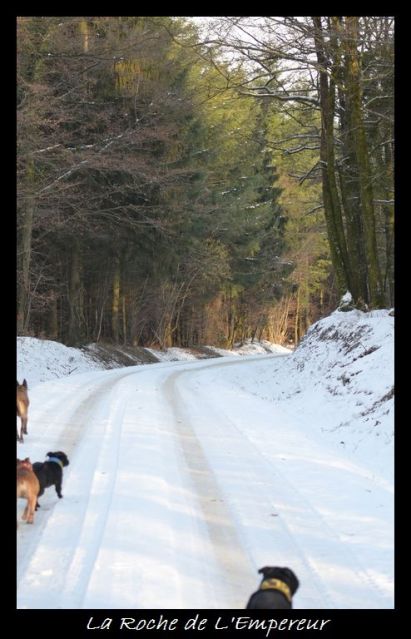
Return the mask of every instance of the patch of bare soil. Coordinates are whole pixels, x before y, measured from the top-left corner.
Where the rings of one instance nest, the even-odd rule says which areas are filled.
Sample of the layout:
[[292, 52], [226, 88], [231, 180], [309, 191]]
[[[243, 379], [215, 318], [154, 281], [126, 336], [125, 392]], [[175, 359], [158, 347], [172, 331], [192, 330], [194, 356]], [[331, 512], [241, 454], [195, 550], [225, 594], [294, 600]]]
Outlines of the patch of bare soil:
[[125, 345], [117, 345], [105, 343], [93, 343], [82, 347], [82, 350], [90, 357], [102, 364], [108, 369], [111, 368], [133, 366], [137, 365], [155, 363], [161, 361], [153, 353], [142, 347], [136, 347]]
[[[150, 351], [143, 347], [135, 347], [127, 345], [117, 345], [99, 342], [90, 344], [82, 347], [82, 351], [94, 360], [101, 364], [108, 369], [154, 363], [163, 361]], [[205, 359], [219, 357], [222, 356], [210, 348], [203, 346], [195, 346], [184, 349], [199, 359]]]

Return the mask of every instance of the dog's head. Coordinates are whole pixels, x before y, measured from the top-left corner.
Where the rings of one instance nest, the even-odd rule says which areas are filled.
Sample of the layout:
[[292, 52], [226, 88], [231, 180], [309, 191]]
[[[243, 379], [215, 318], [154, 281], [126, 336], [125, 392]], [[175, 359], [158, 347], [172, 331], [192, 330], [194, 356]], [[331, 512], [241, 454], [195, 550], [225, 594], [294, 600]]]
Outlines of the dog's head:
[[292, 596], [294, 595], [299, 585], [299, 582], [296, 576], [292, 570], [286, 567], [273, 567], [268, 566], [260, 568], [258, 572], [263, 575], [262, 582], [268, 579], [277, 579], [285, 583], [290, 589]]
[[273, 566], [266, 566], [261, 568], [258, 572], [263, 575], [262, 580], [257, 591], [252, 594], [246, 606], [247, 609], [288, 609], [293, 607], [292, 602], [292, 598], [299, 585], [298, 580], [294, 573], [291, 569]]
[[47, 457], [54, 457], [60, 460], [63, 466], [64, 467], [69, 465], [69, 461], [67, 456], [64, 452], [60, 451], [56, 451], [58, 452], [48, 452], [46, 456]]
[[29, 457], [27, 457], [23, 460], [21, 460], [17, 458], [17, 470], [21, 469], [32, 470], [32, 464]]

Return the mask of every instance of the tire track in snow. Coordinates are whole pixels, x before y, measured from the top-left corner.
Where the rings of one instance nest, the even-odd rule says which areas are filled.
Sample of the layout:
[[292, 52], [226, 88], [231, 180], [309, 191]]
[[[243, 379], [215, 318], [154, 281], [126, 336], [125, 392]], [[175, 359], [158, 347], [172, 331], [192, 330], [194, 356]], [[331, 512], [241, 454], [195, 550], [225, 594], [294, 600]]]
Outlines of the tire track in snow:
[[176, 454], [175, 433], [170, 421], [170, 408], [161, 391], [161, 380], [170, 371], [155, 367], [150, 373], [130, 382], [124, 389], [128, 399], [123, 421], [123, 434], [120, 454], [121, 465], [116, 476], [115, 498], [108, 516], [93, 572], [81, 607], [92, 608], [179, 608], [190, 607], [186, 602], [194, 602], [201, 607], [207, 602], [207, 587], [201, 576], [204, 571], [202, 557], [198, 557], [199, 536], [197, 511], [193, 512], [186, 478], [180, 456]]
[[[258, 581], [257, 570], [263, 565], [284, 565], [285, 557], [293, 557], [291, 564], [298, 575], [309, 574], [311, 586], [315, 593], [309, 598], [313, 608], [333, 607], [331, 596], [319, 575], [314, 574], [302, 550], [282, 519], [270, 524], [268, 534], [272, 536], [273, 556], [278, 556], [276, 560], [261, 557], [259, 561], [255, 555], [255, 543], [250, 544], [247, 535], [238, 534], [239, 528], [238, 523], [247, 528], [247, 521], [265, 521], [268, 512], [278, 508], [270, 495], [277, 494], [280, 477], [271, 467], [267, 474], [264, 461], [252, 445], [251, 451], [247, 441], [247, 456], [241, 455], [241, 470], [247, 480], [242, 487], [243, 498], [240, 507], [232, 508], [233, 499], [218, 484], [218, 472], [214, 467], [212, 457], [204, 452], [205, 442], [202, 436], [198, 439], [195, 432], [201, 419], [196, 420], [196, 427], [190, 426], [193, 414], [185, 415], [184, 400], [177, 386], [183, 375], [202, 371], [184, 371], [174, 374], [167, 382], [169, 396], [178, 420], [183, 451], [199, 496], [205, 519], [210, 529], [210, 537], [215, 549], [216, 555], [227, 574], [222, 577], [222, 583], [232, 580], [238, 585], [235, 604], [220, 605], [221, 608], [243, 608], [249, 595], [257, 586]], [[207, 416], [205, 429], [208, 429], [210, 415], [214, 415], [213, 424], [224, 423], [223, 430], [225, 438], [229, 429], [230, 447], [234, 448], [231, 456], [239, 458], [244, 449], [245, 438], [234, 426], [231, 420], [213, 410], [200, 394], [196, 399], [198, 412]], [[229, 552], [231, 540], [221, 523], [229, 520], [229, 527], [238, 552]], [[257, 533], [255, 541], [260, 537], [267, 546], [266, 531]], [[223, 362], [214, 366], [229, 366], [240, 362]], [[239, 565], [243, 567], [241, 578], [236, 579], [235, 575], [239, 570]], [[204, 476], [198, 475], [198, 467], [203, 469]], [[237, 517], [244, 507], [242, 520]], [[215, 494], [214, 501], [210, 501], [210, 494]], [[215, 450], [215, 456], [221, 455], [221, 451]], [[232, 561], [226, 561], [227, 553]], [[228, 502], [228, 507], [222, 506], [224, 502]], [[201, 409], [202, 401], [207, 405]], [[226, 484], [227, 476], [221, 484]], [[184, 391], [191, 392], [185, 386]], [[272, 481], [273, 474], [276, 481]]]
[[[222, 574], [221, 565], [215, 558], [214, 546], [211, 542], [196, 488], [187, 474], [186, 461], [182, 453], [180, 438], [176, 433], [178, 429], [168, 397], [164, 392], [164, 379], [176, 373], [174, 366], [150, 369], [150, 374], [136, 380], [134, 387], [130, 384], [130, 404], [125, 415], [124, 434], [129, 446], [122, 449], [121, 457], [125, 466], [125, 474], [117, 478], [116, 497], [98, 557], [83, 607], [94, 608], [110, 607], [151, 608], [224, 608], [230, 586], [226, 586], [227, 574]], [[227, 605], [242, 608], [244, 604], [244, 583], [240, 577], [236, 596], [232, 596]], [[197, 457], [194, 461], [195, 471], [202, 474], [204, 469]], [[101, 583], [110, 583], [109, 591], [102, 592]], [[255, 584], [255, 576], [249, 573], [250, 587]], [[220, 533], [225, 522], [220, 519], [218, 529]], [[189, 368], [199, 366], [189, 363]], [[212, 498], [217, 494], [213, 489]]]
[[[63, 608], [83, 608], [83, 602], [86, 595], [104, 534], [115, 489], [118, 466], [119, 451], [124, 413], [126, 409], [126, 404], [119, 388], [129, 375], [117, 380], [110, 390], [107, 400], [109, 409], [108, 414], [104, 421], [104, 433], [100, 436], [99, 448], [95, 448], [95, 441], [90, 437], [90, 445], [82, 446], [76, 457], [76, 467], [83, 469], [89, 466], [93, 469], [91, 480], [86, 492], [88, 501], [84, 505], [81, 525], [70, 564], [65, 574], [63, 587], [60, 596]], [[83, 476], [79, 475], [77, 483], [79, 489], [83, 494], [84, 490]]]
[[213, 586], [214, 601], [205, 602], [205, 607], [225, 609], [239, 609], [244, 608], [248, 595], [256, 585], [256, 576], [248, 556], [241, 543], [215, 476], [209, 464], [194, 430], [191, 425], [191, 418], [186, 412], [182, 399], [177, 387], [177, 381], [181, 375], [186, 375], [187, 371], [180, 371], [171, 374], [163, 385], [164, 392], [170, 404], [175, 420], [176, 428], [184, 460], [197, 496], [204, 523], [205, 522], [220, 576], [220, 584]]

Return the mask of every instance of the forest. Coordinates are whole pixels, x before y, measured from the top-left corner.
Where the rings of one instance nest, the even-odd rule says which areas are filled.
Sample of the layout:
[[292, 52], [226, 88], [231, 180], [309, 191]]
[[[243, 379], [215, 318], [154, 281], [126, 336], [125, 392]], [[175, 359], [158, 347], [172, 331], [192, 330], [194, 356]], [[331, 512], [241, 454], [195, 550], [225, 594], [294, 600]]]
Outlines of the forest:
[[351, 308], [367, 310], [394, 306], [394, 19], [390, 17], [218, 17], [201, 20], [187, 17], [30, 17], [17, 18], [17, 334], [56, 340], [71, 346], [101, 341], [163, 348], [207, 344], [230, 348], [248, 338], [265, 339], [281, 344], [297, 344], [312, 323], [334, 310], [347, 290], [352, 294]]

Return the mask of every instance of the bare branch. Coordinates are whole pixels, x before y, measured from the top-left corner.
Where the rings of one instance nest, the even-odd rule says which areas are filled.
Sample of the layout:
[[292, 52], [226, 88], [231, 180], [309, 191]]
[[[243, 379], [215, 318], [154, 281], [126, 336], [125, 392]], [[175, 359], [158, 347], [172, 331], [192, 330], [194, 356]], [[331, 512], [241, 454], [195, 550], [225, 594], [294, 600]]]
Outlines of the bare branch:
[[282, 101], [287, 102], [293, 101], [308, 104], [313, 105], [319, 109], [319, 102], [316, 98], [312, 98], [308, 96], [294, 95], [285, 95], [271, 92], [267, 88], [263, 88], [259, 87], [255, 88], [250, 87], [247, 91], [240, 91], [240, 94], [245, 95], [249, 95], [255, 97], [268, 97]]

